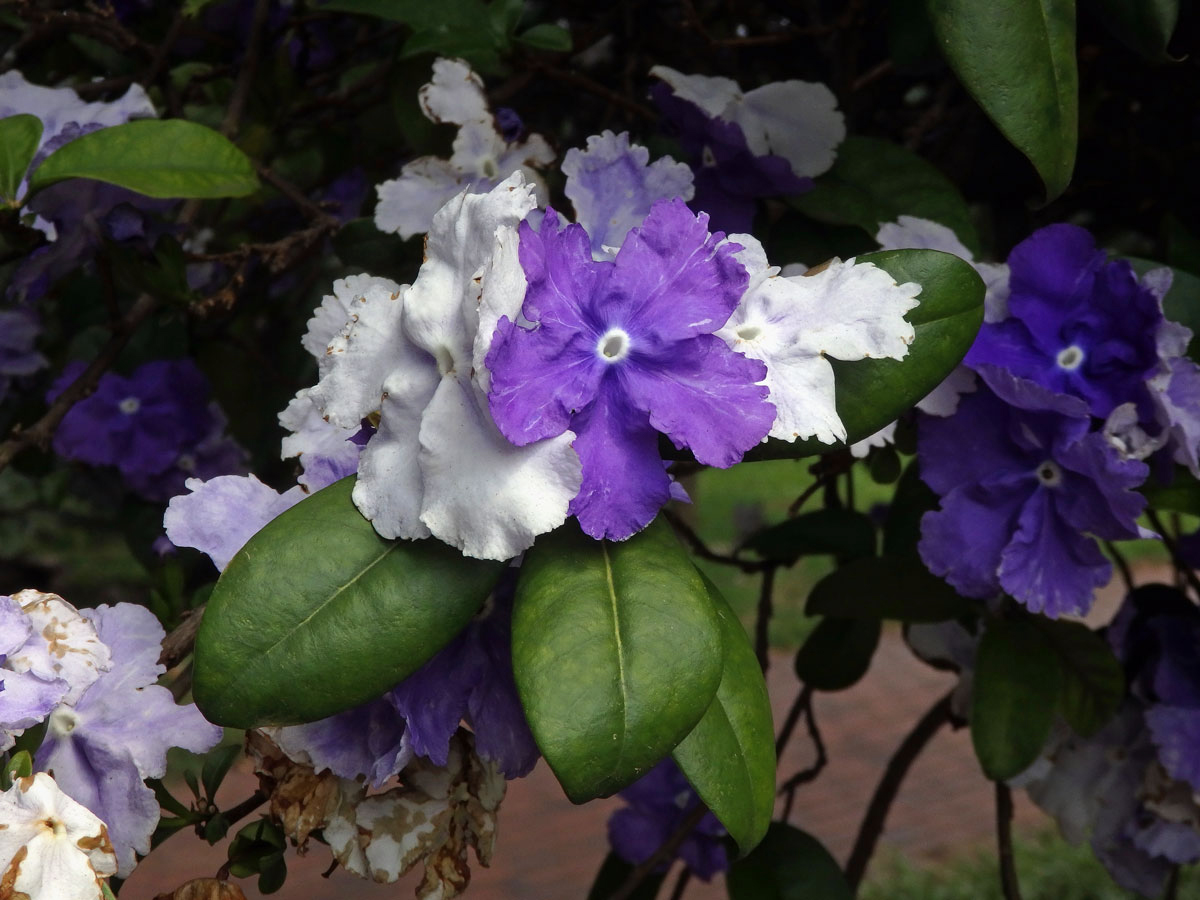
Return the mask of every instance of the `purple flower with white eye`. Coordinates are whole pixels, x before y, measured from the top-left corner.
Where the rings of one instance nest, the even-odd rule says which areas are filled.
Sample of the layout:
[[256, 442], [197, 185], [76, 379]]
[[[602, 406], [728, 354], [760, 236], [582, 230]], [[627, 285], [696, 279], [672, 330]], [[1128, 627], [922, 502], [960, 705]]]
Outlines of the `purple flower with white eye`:
[[[608, 837], [615, 853], [628, 863], [636, 865], [646, 861], [678, 829], [701, 801], [673, 760], [668, 758], [659, 763], [641, 778], [619, 793], [629, 805], [613, 814], [608, 823]], [[674, 857], [682, 859], [697, 876], [706, 881], [729, 867], [729, 860], [723, 841], [726, 831], [714, 814], [709, 811], [679, 846]], [[670, 864], [671, 860], [665, 860], [659, 868], [664, 871]]]
[[965, 595], [985, 599], [1006, 591], [1032, 611], [1052, 616], [1088, 611], [1094, 589], [1107, 582], [1112, 569], [1091, 535], [1113, 540], [1140, 537], [1136, 521], [1146, 501], [1132, 490], [1146, 478], [1146, 464], [1121, 457], [1100, 432], [1091, 432], [1086, 404], [1078, 398], [1053, 394], [1036, 384], [1013, 377], [1002, 370], [991, 370], [977, 392], [962, 397], [956, 414], [947, 418], [919, 417], [918, 450], [922, 477], [940, 497], [941, 508], [923, 516], [919, 551], [927, 566]]
[[845, 125], [832, 93], [824, 85], [793, 80], [768, 84], [745, 93], [731, 79], [683, 74], [664, 66], [655, 66], [649, 73], [663, 81], [651, 90], [651, 96], [680, 141], [695, 172], [696, 193], [690, 207], [710, 214], [714, 227], [729, 232], [751, 232], [757, 198], [804, 193], [813, 186], [812, 178], [831, 167], [837, 146], [845, 136]]
[[177, 705], [168, 689], [154, 684], [166, 668], [157, 662], [165, 632], [149, 609], [132, 604], [125, 603], [82, 611], [111, 652], [112, 666], [74, 702], [60, 704], [49, 717], [45, 737], [35, 756], [36, 769], [52, 771], [61, 790], [105, 821], [118, 859], [118, 875], [127, 877], [136, 864], [136, 855], [150, 852], [150, 839], [161, 813], [152, 790], [143, 783], [145, 778], [161, 778], [165, 774], [167, 749], [178, 746], [201, 754], [220, 742], [222, 729], [205, 721], [194, 705]]
[[0, 404], [3, 403], [14, 380], [30, 375], [47, 365], [46, 359], [34, 349], [34, 343], [40, 330], [36, 315], [28, 310], [18, 309], [14, 310], [0, 310]]
[[207, 410], [210, 423], [208, 434], [195, 445], [181, 451], [172, 466], [161, 472], [142, 470], [126, 474], [126, 483], [137, 495], [155, 502], [165, 502], [186, 490], [186, 481], [191, 478], [211, 479], [224, 475], [242, 474], [247, 469], [247, 452], [226, 432], [227, 420], [218, 404], [210, 403]]
[[[213, 421], [208, 406], [209, 385], [202, 372], [189, 360], [161, 360], [144, 364], [127, 377], [109, 372], [100, 378], [95, 392], [71, 407], [54, 436], [53, 447], [60, 456], [96, 465], [115, 465], [128, 477], [164, 472], [176, 465], [181, 454], [192, 449], [208, 436]], [[47, 396], [51, 401], [81, 373], [84, 364], [72, 363], [63, 373]]]
[[1107, 417], [1119, 404], [1135, 402], [1141, 421], [1155, 420], [1146, 381], [1160, 365], [1157, 338], [1163, 319], [1159, 298], [1151, 288], [1139, 282], [1127, 261], [1109, 262], [1086, 229], [1063, 223], [1041, 229], [1015, 247], [1007, 260], [1010, 269], [1008, 319], [984, 324], [964, 362], [988, 377], [986, 366], [1004, 368], [1016, 376], [1033, 381], [1051, 391], [1083, 398], [1093, 416]]
[[626, 539], [649, 524], [670, 495], [670, 483], [656, 445], [660, 431], [704, 464], [729, 467], [766, 436], [775, 419], [775, 407], [767, 401], [766, 366], [730, 349], [714, 332], [723, 326], [746, 290], [748, 275], [733, 253], [741, 247], [708, 233], [706, 216], [695, 217], [681, 200], [657, 202], [643, 224], [629, 233], [614, 261], [593, 261], [589, 237], [583, 227], [573, 224], [560, 231], [557, 213], [548, 209], [539, 232], [522, 222], [518, 255], [528, 283], [522, 314], [532, 328], [501, 317], [485, 364], [491, 373], [490, 408], [496, 425], [518, 447], [571, 431], [583, 469], [582, 487], [569, 508], [587, 534], [597, 538]]

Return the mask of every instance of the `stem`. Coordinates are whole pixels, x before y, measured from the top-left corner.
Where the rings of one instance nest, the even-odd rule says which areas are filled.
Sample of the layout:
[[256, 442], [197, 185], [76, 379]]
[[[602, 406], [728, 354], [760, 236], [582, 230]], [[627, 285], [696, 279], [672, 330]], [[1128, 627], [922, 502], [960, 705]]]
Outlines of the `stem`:
[[1199, 598], [1200, 596], [1200, 581], [1195, 573], [1182, 559], [1179, 553], [1178, 547], [1172, 535], [1166, 528], [1161, 518], [1155, 510], [1147, 508], [1146, 515], [1155, 529], [1160, 534], [1162, 541], [1178, 571], [1182, 574], [1188, 584]]
[[722, 564], [736, 567], [747, 573], [763, 572], [774, 567], [774, 563], [764, 561], [760, 562], [741, 559], [735, 556], [719, 554], [709, 548], [702, 538], [685, 522], [675, 513], [664, 509], [661, 513], [673, 527], [681, 538], [691, 547], [693, 553], [703, 559]]
[[633, 869], [619, 889], [611, 896], [610, 900], [628, 900], [644, 880], [662, 862], [672, 858], [681, 845], [709, 811], [707, 806], [701, 802], [691, 812], [669, 837], [660, 845], [650, 857]]
[[1181, 869], [1179, 865], [1173, 865], [1169, 874], [1163, 896], [1163, 900], [1177, 900], [1180, 881], [1180, 875]]
[[1012, 836], [1013, 805], [1010, 788], [998, 780], [995, 785], [997, 835], [1001, 884], [1005, 900], [1021, 900], [1021, 896], [1013, 851]]
[[248, 798], [234, 807], [224, 812], [223, 814], [231, 827], [239, 821], [253, 812], [269, 800], [269, 796], [261, 791], [257, 791]]
[[[812, 765], [794, 774], [780, 787], [778, 793], [786, 795], [782, 819], [786, 822], [790, 815], [796, 792], [800, 786], [816, 779], [828, 763], [827, 751], [815, 717], [814, 710], [811, 704], [812, 690], [806, 686], [802, 691], [802, 696], [806, 690], [809, 694], [809, 699], [805, 706], [807, 731], [816, 751], [816, 759]], [[778, 742], [777, 747], [783, 747]], [[781, 732], [781, 737], [786, 736]]]
[[670, 896], [670, 900], [681, 900], [682, 897], [691, 879], [692, 875], [691, 869], [685, 866], [680, 872], [674, 887]]
[[1104, 545], [1114, 562], [1128, 591], [1134, 590], [1134, 581], [1132, 571], [1127, 561], [1111, 541], [1105, 541]]
[[787, 716], [776, 740], [775, 750], [778, 757], [789, 741], [801, 715], [807, 712], [811, 712], [811, 704], [813, 691], [811, 687], [803, 685]]
[[910, 768], [930, 740], [950, 718], [952, 693], [947, 693], [929, 709], [900, 744], [890, 760], [874, 793], [862, 822], [846, 867], [846, 878], [853, 891], [857, 892], [884, 827], [888, 813]]
[[773, 604], [772, 597], [777, 567], [771, 566], [763, 571], [762, 581], [756, 619], [755, 632], [756, 636], [755, 641], [756, 655], [764, 675], [769, 666], [769, 627], [773, 612]]

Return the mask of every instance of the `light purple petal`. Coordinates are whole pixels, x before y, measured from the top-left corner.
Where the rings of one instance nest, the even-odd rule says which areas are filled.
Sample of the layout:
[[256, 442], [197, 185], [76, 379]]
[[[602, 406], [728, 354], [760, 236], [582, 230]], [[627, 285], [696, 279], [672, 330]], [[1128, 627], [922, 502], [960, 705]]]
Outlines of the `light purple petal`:
[[386, 698], [380, 698], [361, 706], [313, 723], [270, 730], [271, 737], [292, 760], [312, 765], [317, 772], [328, 770], [339, 777], [353, 779], [364, 775], [372, 788], [379, 788], [391, 777], [397, 774], [412, 759], [413, 753], [405, 723], [393, 704]]
[[1157, 705], [1146, 711], [1146, 721], [1154, 743], [1158, 749], [1161, 763], [1171, 777], [1188, 782], [1196, 791], [1200, 792], [1200, 709], [1161, 705]]

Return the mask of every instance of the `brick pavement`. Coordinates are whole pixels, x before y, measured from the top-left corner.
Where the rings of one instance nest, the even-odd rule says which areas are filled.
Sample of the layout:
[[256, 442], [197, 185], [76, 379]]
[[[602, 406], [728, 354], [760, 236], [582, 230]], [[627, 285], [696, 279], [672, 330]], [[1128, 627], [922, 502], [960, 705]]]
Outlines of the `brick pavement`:
[[[953, 677], [914, 660], [895, 630], [886, 632], [867, 676], [851, 690], [816, 697], [816, 716], [827, 745], [830, 763], [818, 779], [799, 790], [790, 821], [816, 835], [843, 863], [850, 849], [863, 811], [887, 760], [911, 725], [953, 684]], [[490, 870], [474, 866], [469, 900], [581, 900], [606, 851], [605, 821], [619, 801], [611, 799], [576, 808], [565, 799], [543, 763], [528, 778], [512, 783], [501, 811], [496, 857]], [[913, 767], [893, 807], [881, 843], [915, 858], [936, 858], [992, 839], [992, 790], [977, 769], [967, 733], [942, 730]], [[315, 844], [307, 858], [289, 857], [290, 878], [282, 891], [270, 896], [283, 900], [325, 900], [413, 897], [414, 877], [392, 886], [373, 885], [339, 871], [326, 881], [319, 877], [330, 861], [325, 847]], [[170, 846], [141, 864], [122, 892], [122, 900], [146, 900], [188, 878], [213, 875], [225, 858], [224, 845], [211, 848], [188, 833], [172, 837], [171, 844], [185, 844], [186, 853]], [[775, 654], [768, 677], [777, 722], [781, 722], [798, 689], [787, 654]], [[783, 756], [779, 774], [784, 778], [812, 762], [813, 752], [802, 724]], [[250, 775], [236, 772], [224, 789], [223, 802], [235, 803], [254, 789]], [[691, 900], [716, 900], [724, 897], [723, 885], [692, 883], [685, 896]], [[1018, 794], [1018, 823], [1033, 824], [1044, 819]], [[250, 900], [260, 897], [251, 882], [242, 883]]]

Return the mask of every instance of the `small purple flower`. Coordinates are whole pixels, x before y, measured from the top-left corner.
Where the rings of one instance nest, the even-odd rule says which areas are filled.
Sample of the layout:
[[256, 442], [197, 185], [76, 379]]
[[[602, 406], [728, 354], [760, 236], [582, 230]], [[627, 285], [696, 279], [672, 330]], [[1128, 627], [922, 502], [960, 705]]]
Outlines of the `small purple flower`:
[[1136, 520], [1146, 501], [1132, 490], [1144, 480], [1148, 470], [1144, 462], [1122, 459], [1100, 432], [1091, 432], [1086, 405], [1076, 398], [1053, 394], [1035, 384], [985, 366], [987, 386], [962, 398], [956, 415], [946, 418], [920, 416], [918, 452], [922, 477], [940, 497], [941, 509], [924, 515], [919, 550], [927, 566], [965, 595], [985, 599], [1006, 591], [1032, 611], [1054, 616], [1085, 612], [1091, 606], [1093, 589], [1107, 583], [1112, 569], [1091, 535], [1114, 540], [1139, 537]]
[[1086, 230], [1067, 223], [1042, 228], [1014, 248], [1007, 261], [1010, 269], [1009, 318], [984, 324], [965, 362], [975, 368], [987, 365], [1005, 368], [1015, 375], [1036, 382], [1049, 390], [1084, 398], [1092, 414], [1104, 418], [1122, 403], [1136, 402], [1140, 419], [1153, 422], [1154, 414], [1145, 382], [1159, 365], [1157, 335], [1163, 319], [1158, 297], [1152, 289], [1140, 283], [1127, 261], [1109, 262]]
[[[629, 805], [613, 814], [608, 823], [609, 840], [616, 854], [627, 862], [636, 865], [646, 861], [676, 830], [699, 803], [699, 798], [673, 760], [668, 758], [658, 764], [639, 780], [619, 793]], [[722, 839], [727, 833], [714, 814], [709, 811], [679, 847], [676, 853], [698, 877], [706, 881], [729, 867], [729, 860]], [[670, 864], [668, 859], [659, 868], [664, 871]]]
[[583, 485], [569, 508], [586, 532], [596, 538], [625, 539], [648, 525], [670, 495], [670, 483], [657, 449], [659, 431], [680, 447], [687, 447], [705, 464], [728, 467], [765, 437], [775, 420], [775, 408], [766, 400], [766, 366], [733, 351], [714, 332], [725, 324], [747, 287], [746, 271], [733, 255], [740, 247], [708, 233], [706, 216], [693, 217], [682, 200], [657, 202], [641, 227], [631, 230], [614, 261], [593, 261], [588, 233], [576, 224], [560, 231], [557, 213], [548, 209], [539, 232], [521, 224], [519, 258], [529, 284], [522, 312], [531, 329], [501, 317], [485, 364], [493, 375], [489, 403], [493, 418], [506, 438], [519, 446], [572, 431], [583, 468]]

